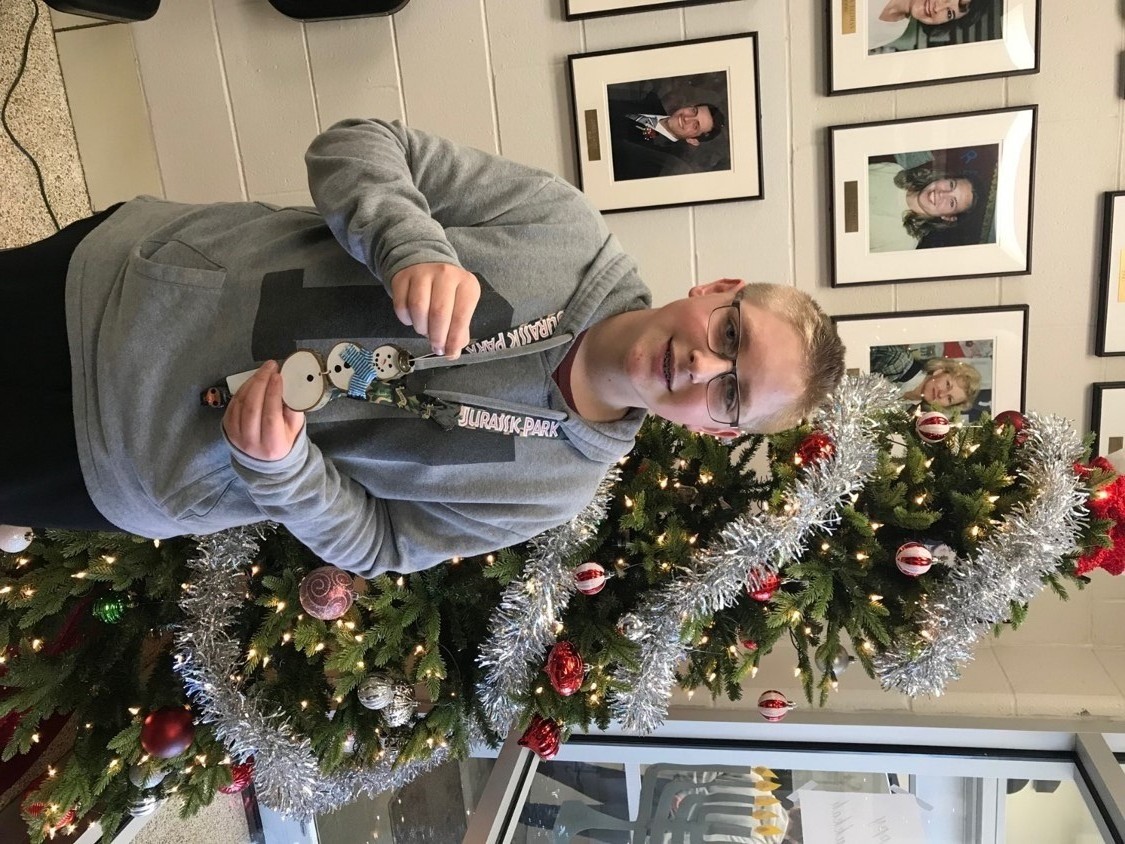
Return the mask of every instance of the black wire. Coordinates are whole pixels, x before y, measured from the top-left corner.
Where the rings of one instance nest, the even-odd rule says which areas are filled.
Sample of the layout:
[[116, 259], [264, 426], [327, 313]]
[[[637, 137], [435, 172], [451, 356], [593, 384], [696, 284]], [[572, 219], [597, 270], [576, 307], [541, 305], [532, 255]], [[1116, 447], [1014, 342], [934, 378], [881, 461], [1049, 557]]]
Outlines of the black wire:
[[32, 0], [33, 16], [26, 33], [20, 62], [13, 80], [5, 95], [3, 104], [0, 108], [0, 125], [19, 151], [28, 159], [34, 169], [38, 183], [39, 191], [57, 232], [61, 228], [46, 192], [43, 174], [37, 161], [20, 142], [13, 133], [7, 121], [7, 110], [11, 97], [22, 78], [27, 64], [32, 36], [40, 14], [38, 3]]

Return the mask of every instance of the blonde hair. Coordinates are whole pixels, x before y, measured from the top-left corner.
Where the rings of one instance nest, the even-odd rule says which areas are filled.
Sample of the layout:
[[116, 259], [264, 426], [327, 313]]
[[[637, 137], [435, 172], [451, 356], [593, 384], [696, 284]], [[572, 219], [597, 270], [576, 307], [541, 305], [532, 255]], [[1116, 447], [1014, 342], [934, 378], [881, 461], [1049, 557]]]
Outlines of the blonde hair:
[[946, 409], [958, 409], [967, 411], [974, 406], [982, 386], [982, 379], [980, 371], [975, 367], [959, 359], [951, 358], [931, 358], [925, 363], [926, 378], [923, 383], [938, 372], [944, 372], [950, 375], [965, 392], [967, 398], [962, 402]]
[[809, 295], [790, 286], [764, 283], [748, 283], [737, 292], [735, 297], [771, 311], [781, 317], [795, 329], [802, 342], [805, 364], [803, 376], [805, 387], [802, 394], [792, 406], [764, 417], [748, 421], [739, 427], [757, 432], [768, 433], [791, 427], [818, 407], [839, 384], [845, 372], [844, 358], [845, 348], [832, 321]]

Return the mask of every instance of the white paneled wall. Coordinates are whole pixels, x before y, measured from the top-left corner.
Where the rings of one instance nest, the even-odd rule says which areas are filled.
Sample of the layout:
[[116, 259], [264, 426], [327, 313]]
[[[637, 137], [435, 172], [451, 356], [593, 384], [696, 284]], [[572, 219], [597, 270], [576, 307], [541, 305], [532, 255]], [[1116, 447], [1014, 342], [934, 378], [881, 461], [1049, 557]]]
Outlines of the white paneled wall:
[[[658, 303], [683, 295], [689, 285], [721, 276], [788, 283], [813, 293], [832, 314], [1022, 303], [1031, 305], [1028, 408], [1067, 416], [1088, 427], [1091, 382], [1125, 379], [1125, 360], [1092, 356], [1101, 192], [1124, 187], [1119, 62], [1125, 39], [1119, 0], [1043, 1], [1041, 74], [837, 97], [823, 96], [826, 58], [823, 3], [816, 0], [749, 0], [567, 23], [558, 0], [414, 0], [395, 17], [301, 24], [283, 17], [262, 0], [167, 0], [153, 20], [121, 28], [131, 32], [159, 175], [165, 196], [190, 202], [248, 198], [307, 203], [301, 153], [317, 130], [345, 116], [404, 117], [410, 124], [576, 178], [565, 59], [575, 53], [755, 30], [760, 34], [765, 196], [764, 200], [610, 215], [610, 226], [638, 259]], [[830, 289], [828, 279], [826, 127], [836, 124], [1026, 104], [1040, 104], [1034, 212], [1033, 272], [1030, 276]], [[844, 677], [832, 707], [956, 713], [1098, 715], [1125, 718], [1125, 579], [1096, 575], [1093, 586], [1064, 604], [1050, 594], [1037, 598], [1025, 628], [983, 645], [977, 659], [942, 699], [912, 702], [886, 694], [855, 667]], [[767, 660], [753, 686], [794, 689], [791, 657], [780, 653]], [[98, 154], [88, 155], [78, 126], [87, 173]], [[120, 179], [121, 199], [133, 192], [130, 180]], [[60, 37], [64, 67], [76, 67]], [[77, 90], [71, 96], [97, 98], [97, 91]]]

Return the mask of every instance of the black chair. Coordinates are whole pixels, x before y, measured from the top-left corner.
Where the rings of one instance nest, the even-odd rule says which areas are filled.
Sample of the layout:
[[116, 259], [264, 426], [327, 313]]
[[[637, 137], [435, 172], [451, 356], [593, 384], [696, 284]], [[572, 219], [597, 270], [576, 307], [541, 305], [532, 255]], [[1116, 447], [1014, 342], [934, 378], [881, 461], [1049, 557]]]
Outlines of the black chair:
[[152, 17], [158, 11], [160, 0], [43, 0], [47, 5], [59, 12], [95, 18], [108, 21], [123, 22], [141, 21]]
[[269, 0], [270, 4], [281, 13], [296, 20], [311, 21], [390, 15], [404, 8], [411, 0]]

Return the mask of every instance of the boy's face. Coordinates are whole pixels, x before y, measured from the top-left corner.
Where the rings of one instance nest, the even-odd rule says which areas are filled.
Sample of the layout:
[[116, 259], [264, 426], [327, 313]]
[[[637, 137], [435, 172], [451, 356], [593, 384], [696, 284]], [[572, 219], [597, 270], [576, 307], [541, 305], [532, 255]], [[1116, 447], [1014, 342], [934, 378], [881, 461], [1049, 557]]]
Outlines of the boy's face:
[[[708, 407], [707, 386], [713, 377], [732, 371], [732, 362], [712, 351], [708, 342], [708, 323], [715, 308], [731, 304], [743, 281], [724, 279], [691, 288], [688, 297], [645, 313], [647, 318], [629, 338], [625, 364], [626, 387], [637, 394], [632, 406], [643, 406], [654, 414], [699, 432], [731, 437], [740, 431], [714, 420]], [[741, 339], [736, 366], [741, 404], [739, 423], [744, 427], [791, 406], [803, 393], [804, 351], [799, 333], [782, 317], [765, 308], [745, 301], [740, 303]]]

